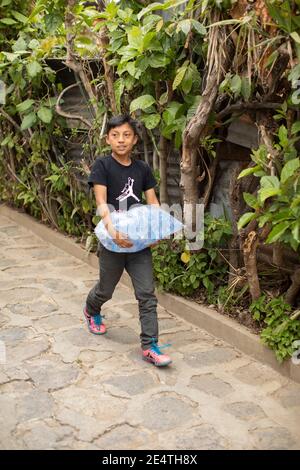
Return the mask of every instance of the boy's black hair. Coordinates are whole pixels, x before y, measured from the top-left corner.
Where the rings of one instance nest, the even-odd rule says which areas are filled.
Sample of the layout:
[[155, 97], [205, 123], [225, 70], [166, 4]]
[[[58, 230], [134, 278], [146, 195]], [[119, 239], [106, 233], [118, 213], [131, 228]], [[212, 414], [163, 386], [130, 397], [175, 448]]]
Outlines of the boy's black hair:
[[130, 115], [126, 114], [124, 115], [113, 116], [107, 123], [106, 130], [107, 134], [107, 136], [111, 129], [112, 129], [120, 126], [127, 123], [132, 129], [134, 132], [134, 134], [138, 136], [138, 132], [137, 128], [138, 122], [133, 119], [132, 119]]

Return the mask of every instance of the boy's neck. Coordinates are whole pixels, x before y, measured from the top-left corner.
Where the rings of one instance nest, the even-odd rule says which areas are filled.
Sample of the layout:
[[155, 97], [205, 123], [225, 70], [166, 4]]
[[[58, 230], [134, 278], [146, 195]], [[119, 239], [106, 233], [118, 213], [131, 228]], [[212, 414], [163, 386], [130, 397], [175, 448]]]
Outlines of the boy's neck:
[[123, 164], [125, 164], [125, 165], [129, 163], [131, 163], [131, 154], [126, 155], [122, 156], [120, 156], [116, 155], [113, 151], [112, 153], [112, 156], [117, 160]]

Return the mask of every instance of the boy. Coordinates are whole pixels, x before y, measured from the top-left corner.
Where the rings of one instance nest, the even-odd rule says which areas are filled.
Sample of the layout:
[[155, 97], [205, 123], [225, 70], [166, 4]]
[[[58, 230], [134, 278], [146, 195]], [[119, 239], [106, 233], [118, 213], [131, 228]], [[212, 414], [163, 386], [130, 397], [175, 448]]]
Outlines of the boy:
[[[132, 243], [126, 234], [116, 231], [109, 216], [112, 210], [127, 210], [131, 206], [142, 202], [142, 192], [144, 192], [147, 204], [160, 205], [154, 190], [156, 182], [149, 165], [140, 160], [132, 160], [131, 155], [132, 150], [138, 139], [135, 121], [128, 116], [115, 116], [107, 123], [107, 135], [106, 142], [111, 146], [111, 156], [97, 158], [93, 165], [87, 182], [94, 190], [98, 211], [104, 222], [107, 230], [115, 242], [121, 247], [131, 247]], [[87, 296], [84, 313], [90, 332], [96, 334], [102, 334], [106, 333], [106, 327], [102, 320], [101, 307], [107, 300], [111, 299], [116, 286], [125, 268], [131, 278], [133, 284], [135, 295], [139, 305], [139, 316], [141, 324], [141, 335], [142, 357], [156, 366], [166, 366], [172, 362], [169, 356], [161, 352], [157, 344], [158, 340], [157, 299], [154, 292], [155, 288], [153, 276], [152, 255], [150, 247], [134, 253], [121, 253], [109, 251], [99, 242], [98, 246], [100, 270], [100, 279]]]

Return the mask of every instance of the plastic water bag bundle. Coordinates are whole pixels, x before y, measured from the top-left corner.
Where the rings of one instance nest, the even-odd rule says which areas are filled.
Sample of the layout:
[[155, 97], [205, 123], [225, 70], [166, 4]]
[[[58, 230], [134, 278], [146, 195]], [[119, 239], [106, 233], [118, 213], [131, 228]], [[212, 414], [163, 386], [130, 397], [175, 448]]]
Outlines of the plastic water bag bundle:
[[97, 225], [95, 229], [95, 234], [100, 241], [108, 250], [116, 252], [135, 252], [143, 250], [149, 245], [165, 238], [169, 238], [171, 234], [176, 233], [184, 227], [182, 223], [167, 212], [159, 207], [151, 205], [141, 205], [130, 208], [128, 211], [113, 211], [110, 215], [113, 225], [116, 230], [128, 235], [129, 240], [133, 243], [133, 246], [126, 248], [119, 247], [113, 240], [106, 229], [102, 220]]

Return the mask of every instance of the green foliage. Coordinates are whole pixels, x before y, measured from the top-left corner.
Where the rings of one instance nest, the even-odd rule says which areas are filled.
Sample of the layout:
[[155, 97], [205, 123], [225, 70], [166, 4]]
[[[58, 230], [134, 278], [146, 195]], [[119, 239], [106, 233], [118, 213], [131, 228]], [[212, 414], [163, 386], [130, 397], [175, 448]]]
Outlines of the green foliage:
[[242, 300], [244, 299], [249, 288], [248, 284], [246, 284], [240, 288], [236, 288], [237, 284], [233, 284], [230, 286], [220, 286], [216, 292], [209, 298], [209, 302], [217, 304], [218, 308], [221, 312], [232, 313], [236, 311], [237, 307], [239, 307]]
[[[270, 156], [265, 146], [261, 145], [258, 149], [253, 151], [251, 156], [255, 166], [242, 171], [239, 177], [243, 177], [253, 174], [259, 178], [259, 187], [256, 196], [244, 192], [244, 198], [246, 202], [254, 211], [243, 214], [238, 223], [238, 228], [240, 229], [245, 226], [253, 219], [257, 219], [259, 227], [269, 224], [271, 230], [265, 242], [270, 243], [281, 242], [291, 247], [296, 251], [299, 249], [300, 241], [300, 160], [295, 145], [299, 138], [300, 124], [298, 121], [293, 124], [290, 135], [286, 126], [283, 123], [278, 129], [274, 146], [274, 154], [278, 155], [271, 163], [277, 175], [270, 175]], [[284, 110], [279, 110], [278, 119], [283, 119], [285, 116]]]
[[232, 73], [227, 73], [219, 88], [221, 93], [226, 93], [231, 97], [235, 99], [242, 97], [245, 101], [249, 101], [252, 93], [252, 87], [251, 80], [247, 77], [242, 77], [237, 74], [233, 75]]
[[206, 289], [207, 295], [211, 295], [216, 287], [225, 277], [227, 270], [227, 266], [225, 262], [218, 257], [218, 251], [226, 242], [231, 233], [229, 223], [223, 219], [214, 219], [210, 214], [206, 214], [205, 221], [205, 239], [204, 248], [197, 252], [189, 252], [184, 239], [168, 241], [163, 241], [153, 248], [153, 252], [154, 274], [160, 286], [165, 290], [169, 290], [184, 295], [190, 295], [200, 287]]
[[110, 2], [100, 16], [103, 20], [101, 26], [106, 25], [110, 39], [108, 49], [110, 57], [109, 63], [115, 67], [117, 75], [115, 86], [117, 104], [119, 111], [130, 109], [130, 112], [135, 113], [144, 123], [146, 128], [150, 130], [156, 129], [168, 139], [173, 141], [177, 149], [182, 145], [182, 135], [188, 119], [193, 115], [200, 98], [197, 94], [200, 88], [201, 78], [197, 62], [198, 58], [195, 51], [195, 60], [191, 61], [189, 52], [185, 47], [187, 36], [192, 32], [191, 41], [199, 46], [207, 29], [198, 21], [187, 17], [189, 11], [193, 8], [195, 2], [190, 1], [185, 11], [178, 11], [174, 10], [170, 11], [170, 20], [164, 20], [161, 16], [154, 13], [157, 9], [167, 10], [182, 2], [170, 2], [152, 4], [139, 11]]
[[[64, 232], [81, 237], [86, 233], [86, 225], [91, 225], [91, 214], [93, 210], [93, 200], [77, 185], [76, 172], [83, 170], [70, 163], [60, 164], [54, 163], [55, 157], [52, 152], [52, 136], [61, 134], [64, 127], [64, 120], [58, 116], [53, 119], [57, 93], [61, 91], [60, 85], [55, 84], [55, 72], [48, 67], [45, 59], [53, 54], [59, 56], [62, 49], [60, 43], [65, 12], [66, 3], [61, 0], [37, 0], [34, 7], [28, 2], [1, 0], [0, 5], [0, 60], [0, 78], [6, 85], [6, 89], [1, 98], [5, 112], [10, 116], [14, 126], [10, 128], [10, 121], [6, 121], [0, 113], [0, 133], [5, 136], [2, 140], [0, 148], [0, 183], [1, 199], [23, 208], [33, 216], [48, 222]], [[79, 20], [84, 7], [78, 5]]]
[[250, 309], [254, 319], [268, 325], [263, 328], [260, 335], [263, 343], [267, 345], [271, 349], [275, 351], [276, 358], [280, 362], [287, 358], [292, 356], [294, 351], [293, 345], [294, 341], [298, 340], [300, 336], [300, 321], [292, 316], [290, 316], [291, 312], [291, 306], [285, 303], [282, 297], [270, 299], [269, 302], [264, 294], [256, 301], [251, 304]]

